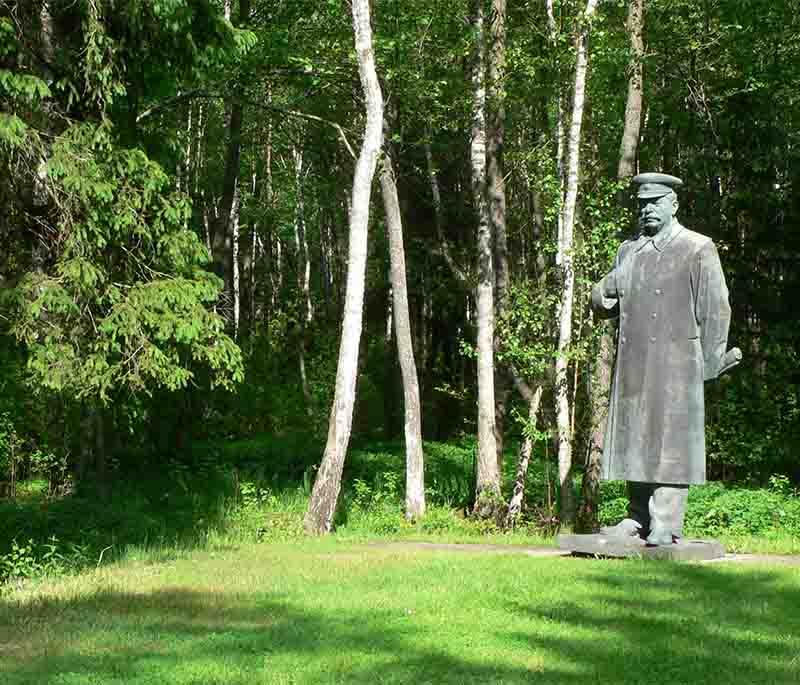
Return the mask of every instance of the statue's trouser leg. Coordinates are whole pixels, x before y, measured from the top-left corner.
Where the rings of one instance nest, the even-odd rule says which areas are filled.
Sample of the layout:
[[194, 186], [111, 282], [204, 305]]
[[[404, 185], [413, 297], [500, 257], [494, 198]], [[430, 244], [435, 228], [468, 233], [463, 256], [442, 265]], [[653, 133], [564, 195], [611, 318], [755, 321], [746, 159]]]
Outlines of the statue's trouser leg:
[[689, 485], [664, 485], [657, 483], [646, 483], [629, 481], [627, 485], [629, 498], [628, 517], [641, 525], [640, 535], [657, 544], [666, 544], [674, 538], [680, 538], [682, 534]]
[[649, 534], [651, 517], [649, 507], [649, 502], [654, 490], [654, 484], [630, 481], [627, 481], [627, 494], [629, 499], [627, 518], [635, 521], [640, 524], [641, 528], [639, 532], [641, 537], [645, 537]]
[[688, 485], [670, 485], [652, 484], [652, 494], [649, 499], [648, 506], [650, 518], [650, 531], [647, 538], [648, 543], [659, 545], [671, 544], [674, 540], [681, 537], [688, 494]]

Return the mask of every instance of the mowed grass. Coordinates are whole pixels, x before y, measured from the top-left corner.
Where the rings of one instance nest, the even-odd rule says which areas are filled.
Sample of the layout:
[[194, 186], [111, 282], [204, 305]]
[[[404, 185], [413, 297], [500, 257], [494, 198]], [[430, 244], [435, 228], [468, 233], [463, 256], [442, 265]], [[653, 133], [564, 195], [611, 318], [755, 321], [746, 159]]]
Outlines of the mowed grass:
[[800, 567], [575, 559], [404, 549], [321, 540], [282, 545], [247, 545], [236, 549], [196, 552], [168, 562], [131, 561], [25, 588], [0, 599], [0, 684], [108, 684], [411, 683], [800, 683]]

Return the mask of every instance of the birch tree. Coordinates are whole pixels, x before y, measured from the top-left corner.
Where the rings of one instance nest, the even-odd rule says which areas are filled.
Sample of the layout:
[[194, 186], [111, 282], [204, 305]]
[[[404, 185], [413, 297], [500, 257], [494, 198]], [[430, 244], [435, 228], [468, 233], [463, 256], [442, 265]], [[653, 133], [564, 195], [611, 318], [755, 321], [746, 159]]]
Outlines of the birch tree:
[[[607, 416], [614, 356], [613, 321], [605, 321], [598, 324], [602, 327], [598, 351], [590, 378], [589, 396], [591, 423], [582, 488], [582, 504], [579, 518], [584, 525], [592, 528], [596, 525], [599, 491], [600, 461], [602, 454], [605, 424]], [[637, 159], [642, 117], [644, 43], [643, 39], [644, 17], [644, 0], [629, 0], [626, 26], [630, 42], [630, 63], [628, 69], [628, 83], [623, 133], [621, 138], [617, 174], [618, 180], [623, 181], [637, 174]]]
[[309, 534], [322, 534], [330, 531], [341, 486], [341, 476], [351, 431], [356, 389], [358, 354], [362, 328], [362, 317], [365, 283], [371, 188], [382, 142], [383, 102], [381, 90], [376, 71], [371, 29], [369, 0], [352, 0], [352, 15], [360, 81], [365, 95], [366, 107], [366, 123], [364, 137], [356, 165], [352, 188], [349, 218], [349, 251], [344, 311], [333, 404], [330, 415], [326, 447], [315, 481], [304, 521], [304, 530]]
[[500, 490], [495, 431], [494, 346], [494, 279], [492, 235], [488, 204], [486, 200], [486, 103], [484, 18], [482, 1], [475, 2], [474, 23], [475, 46], [472, 69], [473, 103], [470, 152], [471, 156], [472, 192], [477, 219], [477, 273], [476, 300], [477, 322], [478, 443], [476, 498], [476, 513], [480, 516], [492, 515]]
[[572, 338], [572, 320], [575, 277], [572, 252], [580, 166], [580, 147], [585, 98], [585, 90], [588, 67], [588, 51], [587, 46], [590, 24], [599, 0], [587, 0], [585, 8], [579, 18], [574, 39], [574, 48], [576, 59], [572, 98], [572, 112], [567, 144], [566, 186], [562, 212], [561, 232], [556, 259], [561, 274], [562, 296], [559, 308], [559, 333], [555, 372], [556, 419], [557, 423], [559, 479], [561, 495], [561, 520], [565, 526], [571, 527], [574, 517], [574, 495], [571, 482], [572, 460], [572, 436], [569, 401], [568, 354]]
[[[392, 158], [392, 148], [389, 144], [380, 162], [380, 177], [389, 243], [392, 313], [404, 393], [404, 430], [406, 453], [406, 517], [411, 520], [420, 519], [425, 513], [424, 463], [422, 444], [420, 393], [412, 339], [407, 287], [402, 221]], [[385, 140], [391, 140], [388, 129]]]
[[308, 381], [306, 369], [306, 332], [307, 324], [311, 322], [313, 317], [313, 310], [310, 293], [311, 266], [306, 231], [306, 224], [303, 180], [305, 172], [302, 150], [295, 147], [292, 152], [294, 163], [295, 191], [296, 197], [294, 232], [295, 249], [297, 261], [297, 282], [299, 303], [298, 312], [298, 358], [301, 382], [307, 416], [313, 414], [311, 390]]
[[[493, 0], [489, 24], [488, 75], [488, 115], [486, 159], [490, 219], [494, 245], [495, 289], [494, 295], [495, 315], [498, 320], [503, 316], [509, 281], [509, 271], [506, 220], [506, 196], [503, 159], [505, 128], [506, 15], [506, 0]], [[495, 436], [498, 473], [502, 471], [505, 419], [510, 388], [507, 376], [500, 367], [495, 367]]]

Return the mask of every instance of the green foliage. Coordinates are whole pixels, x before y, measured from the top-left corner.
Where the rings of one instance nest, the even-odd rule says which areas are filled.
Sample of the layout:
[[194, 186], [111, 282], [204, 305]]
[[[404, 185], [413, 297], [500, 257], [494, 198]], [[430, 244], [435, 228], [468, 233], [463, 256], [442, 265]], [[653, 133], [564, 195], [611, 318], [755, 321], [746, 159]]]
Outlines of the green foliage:
[[514, 283], [508, 292], [509, 302], [505, 315], [498, 323], [498, 334], [503, 344], [497, 355], [498, 362], [513, 364], [518, 371], [525, 378], [540, 382], [551, 366], [556, 353], [556, 341], [552, 335], [553, 314], [558, 298], [556, 294], [539, 287], [535, 281]]
[[69, 127], [55, 142], [46, 169], [48, 188], [60, 211], [57, 230], [60, 246], [51, 273], [29, 273], [18, 286], [18, 316], [15, 327], [16, 336], [29, 347], [29, 367], [36, 385], [75, 396], [108, 400], [110, 391], [150, 392], [154, 387], [183, 388], [194, 378], [193, 364], [204, 365], [212, 371], [212, 381], [230, 387], [244, 377], [239, 349], [224, 332], [223, 321], [210, 309], [220, 290], [219, 280], [203, 269], [209, 256], [196, 234], [185, 227], [190, 212], [185, 197], [167, 191], [169, 178], [139, 150], [124, 150], [114, 146], [108, 127], [83, 124]]
[[18, 460], [21, 442], [11, 417], [9, 413], [4, 412], [0, 414], [0, 480], [5, 480], [12, 467], [12, 460]]
[[747, 479], [763, 484], [769, 476], [777, 472], [796, 474], [796, 447], [800, 440], [800, 406], [796, 384], [784, 382], [792, 373], [797, 363], [795, 352], [777, 345], [769, 374], [761, 383], [755, 383], [747, 368], [737, 369], [726, 378], [710, 397], [709, 408], [710, 419], [706, 429], [707, 449], [712, 473], [718, 477]]
[[725, 533], [732, 535], [761, 535], [780, 530], [795, 536], [800, 535], [800, 500], [784, 478], [777, 477], [770, 488], [746, 489], [742, 488], [730, 489], [716, 482], [690, 491], [690, 498], [687, 510], [687, 530], [688, 534], [715, 536]]
[[297, 539], [303, 536], [302, 521], [307, 499], [301, 489], [297, 490], [275, 491], [268, 487], [260, 486], [252, 481], [240, 481], [238, 498], [232, 502], [226, 515], [224, 538], [240, 541], [282, 542]]
[[[782, 535], [791, 538], [800, 535], [800, 499], [786, 476], [773, 476], [769, 488], [753, 488], [729, 486], [716, 482], [690, 488], [685, 523], [685, 535], [692, 537], [736, 537]], [[602, 483], [601, 494], [600, 521], [602, 525], [613, 525], [626, 516], [627, 502], [623, 482]]]
[[22, 542], [13, 539], [8, 553], [0, 553], [0, 592], [6, 583], [18, 583], [25, 580], [50, 576], [62, 575], [82, 569], [90, 561], [88, 545], [73, 542], [68, 545], [62, 544], [56, 536], [50, 536], [47, 541], [37, 543], [32, 539]]

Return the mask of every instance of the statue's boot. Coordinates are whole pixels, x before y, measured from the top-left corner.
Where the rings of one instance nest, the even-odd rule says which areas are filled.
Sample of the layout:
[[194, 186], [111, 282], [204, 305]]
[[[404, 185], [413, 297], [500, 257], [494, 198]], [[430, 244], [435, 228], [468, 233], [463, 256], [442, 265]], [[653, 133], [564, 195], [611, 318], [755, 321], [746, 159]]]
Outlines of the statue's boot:
[[678, 540], [677, 536], [673, 536], [672, 529], [660, 527], [656, 524], [652, 529], [649, 535], [647, 536], [646, 541], [648, 545], [656, 546], [669, 545]]
[[601, 534], [610, 536], [633, 537], [638, 537], [643, 539], [648, 535], [651, 523], [648, 503], [652, 494], [654, 485], [647, 483], [627, 482], [628, 508], [626, 517], [616, 525], [601, 528]]
[[649, 534], [646, 539], [649, 545], [670, 545], [678, 541], [681, 537], [688, 492], [688, 486], [682, 485], [666, 485], [655, 487], [648, 503], [651, 524]]
[[613, 526], [608, 526], [600, 528], [600, 533], [607, 536], [620, 537], [641, 537], [642, 525], [637, 521], [630, 518], [625, 518], [617, 524]]

